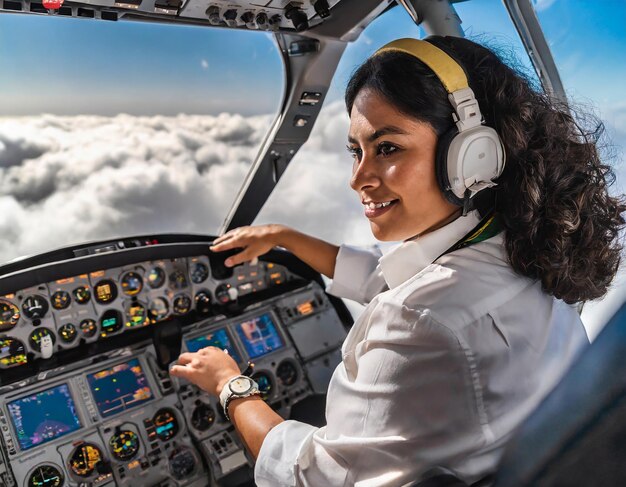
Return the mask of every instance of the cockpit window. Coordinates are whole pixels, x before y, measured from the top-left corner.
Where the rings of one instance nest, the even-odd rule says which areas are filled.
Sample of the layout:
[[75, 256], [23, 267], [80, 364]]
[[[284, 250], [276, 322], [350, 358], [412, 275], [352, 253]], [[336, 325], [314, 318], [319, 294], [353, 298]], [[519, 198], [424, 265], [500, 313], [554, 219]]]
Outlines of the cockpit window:
[[178, 232], [216, 234], [278, 110], [284, 81], [284, 68], [272, 34], [212, 28], [77, 19], [28, 15], [1, 15], [0, 20], [0, 233], [0, 264], [21, 256], [87, 241], [146, 234]]

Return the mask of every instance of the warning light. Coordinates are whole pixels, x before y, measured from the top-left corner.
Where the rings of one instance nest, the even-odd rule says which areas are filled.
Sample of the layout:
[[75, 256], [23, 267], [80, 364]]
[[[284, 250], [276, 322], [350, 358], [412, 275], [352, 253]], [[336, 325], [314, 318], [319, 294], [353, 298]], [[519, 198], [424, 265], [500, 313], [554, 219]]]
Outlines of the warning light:
[[300, 315], [306, 315], [310, 314], [314, 311], [314, 307], [312, 301], [308, 301], [297, 305], [297, 311], [298, 311]]
[[50, 10], [57, 10], [61, 8], [64, 2], [64, 0], [43, 0], [42, 4], [45, 9]]

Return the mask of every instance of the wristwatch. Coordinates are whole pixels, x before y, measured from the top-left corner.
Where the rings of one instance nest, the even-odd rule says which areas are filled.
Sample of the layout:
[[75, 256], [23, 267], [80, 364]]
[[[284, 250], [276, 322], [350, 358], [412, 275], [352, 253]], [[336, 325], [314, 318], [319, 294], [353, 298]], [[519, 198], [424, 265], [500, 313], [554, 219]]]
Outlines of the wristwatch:
[[239, 375], [230, 379], [224, 386], [219, 396], [220, 402], [224, 410], [225, 416], [228, 421], [231, 421], [228, 413], [228, 404], [234, 399], [249, 397], [256, 394], [261, 394], [257, 383], [249, 377], [243, 375]]

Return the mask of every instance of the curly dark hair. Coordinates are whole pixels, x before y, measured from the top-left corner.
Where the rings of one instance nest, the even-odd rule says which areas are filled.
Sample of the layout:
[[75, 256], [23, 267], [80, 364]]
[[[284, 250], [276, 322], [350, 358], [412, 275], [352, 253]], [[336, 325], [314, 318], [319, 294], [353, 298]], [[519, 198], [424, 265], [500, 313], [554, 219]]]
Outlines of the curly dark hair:
[[[618, 269], [622, 247], [620, 232], [625, 222], [626, 201], [623, 196], [610, 196], [608, 189], [615, 179], [611, 167], [600, 160], [598, 141], [605, 127], [597, 122], [589, 130], [569, 106], [537, 88], [519, 71], [509, 66], [492, 50], [464, 38], [432, 36], [428, 40], [449, 54], [464, 67], [486, 123], [497, 131], [503, 142], [507, 157], [505, 170], [487, 196], [504, 222], [506, 248], [510, 264], [517, 273], [541, 281], [544, 291], [571, 304], [597, 298], [605, 294]], [[402, 113], [431, 125], [439, 137], [452, 127], [451, 109], [446, 92], [436, 75], [418, 59], [405, 53], [392, 51], [373, 56], [357, 69], [348, 84], [344, 99], [349, 113], [358, 93], [364, 88], [372, 89], [384, 97]], [[478, 195], [485, 200], [485, 190]]]

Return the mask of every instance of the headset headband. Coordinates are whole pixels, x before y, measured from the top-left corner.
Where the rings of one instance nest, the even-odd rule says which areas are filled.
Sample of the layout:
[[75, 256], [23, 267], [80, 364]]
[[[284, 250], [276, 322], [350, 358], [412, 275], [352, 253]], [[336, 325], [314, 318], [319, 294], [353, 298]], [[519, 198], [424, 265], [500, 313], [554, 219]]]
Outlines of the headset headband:
[[378, 50], [375, 55], [390, 51], [401, 52], [414, 56], [428, 66], [438, 78], [448, 93], [448, 98], [455, 112], [455, 117], [454, 121], [459, 131], [462, 132], [482, 124], [482, 116], [473, 92], [469, 86], [467, 76], [461, 65], [443, 50], [427, 41], [410, 38], [404, 38], [390, 42]]
[[416, 57], [429, 67], [438, 77], [449, 94], [470, 87], [464, 70], [452, 57], [442, 50], [429, 42], [421, 40], [409, 38], [403, 38], [388, 43], [377, 51], [376, 55], [389, 51], [401, 51]]

